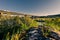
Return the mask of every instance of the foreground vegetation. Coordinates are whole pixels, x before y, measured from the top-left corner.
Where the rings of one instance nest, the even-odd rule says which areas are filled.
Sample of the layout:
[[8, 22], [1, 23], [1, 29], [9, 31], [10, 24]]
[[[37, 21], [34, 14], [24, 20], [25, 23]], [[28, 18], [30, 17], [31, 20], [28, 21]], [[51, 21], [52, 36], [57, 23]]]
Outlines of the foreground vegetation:
[[17, 17], [11, 17], [7, 16], [3, 17], [5, 16], [1, 16], [0, 21], [0, 37], [1, 35], [0, 39], [7, 40], [18, 40], [23, 36], [20, 34], [24, 34], [23, 35], [27, 32], [25, 31], [32, 27], [37, 27], [38, 26], [37, 22], [27, 16], [23, 17], [19, 18], [21, 17], [15, 16]]
[[[11, 17], [7, 15], [8, 16], [1, 16], [0, 19], [0, 39], [3, 40], [22, 40], [22, 38], [26, 33], [26, 31], [30, 29], [32, 27], [38, 27], [38, 24], [35, 20], [37, 19], [33, 19], [28, 16], [25, 15], [25, 17], [21, 17], [17, 16], [15, 17]], [[59, 31], [60, 29], [60, 18], [55, 18], [53, 19], [49, 20], [51, 19], [47, 20], [43, 20], [45, 21], [45, 24], [43, 26], [47, 26], [47, 28], [48, 26], [47, 31], [43, 31], [45, 30], [44, 27], [42, 27], [43, 34], [46, 36], [48, 35], [51, 30], [55, 30]], [[48, 30], [48, 28], [49, 28], [49, 29]]]
[[51, 20], [49, 19], [50, 20], [45, 20], [46, 22], [46, 26], [50, 27], [51, 30], [54, 31], [52, 30], [59, 31], [60, 31], [60, 18], [51, 18]]

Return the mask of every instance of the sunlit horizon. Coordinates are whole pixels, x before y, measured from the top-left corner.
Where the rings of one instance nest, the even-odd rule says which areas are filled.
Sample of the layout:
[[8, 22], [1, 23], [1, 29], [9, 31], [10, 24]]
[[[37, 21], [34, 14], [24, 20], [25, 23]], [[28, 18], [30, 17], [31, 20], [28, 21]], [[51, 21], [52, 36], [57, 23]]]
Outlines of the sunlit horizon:
[[[1, 0], [0, 1], [0, 10], [2, 10], [14, 12], [26, 14], [37, 15], [38, 16], [42, 16], [53, 15], [60, 14], [60, 0], [55, 1], [57, 0], [47, 0], [49, 1], [45, 0], [47, 1], [37, 0], [16, 0], [18, 1], [14, 0], [10, 1], [6, 0], [7, 1], [3, 0], [5, 1]], [[2, 5], [1, 6], [1, 4], [2, 4]]]

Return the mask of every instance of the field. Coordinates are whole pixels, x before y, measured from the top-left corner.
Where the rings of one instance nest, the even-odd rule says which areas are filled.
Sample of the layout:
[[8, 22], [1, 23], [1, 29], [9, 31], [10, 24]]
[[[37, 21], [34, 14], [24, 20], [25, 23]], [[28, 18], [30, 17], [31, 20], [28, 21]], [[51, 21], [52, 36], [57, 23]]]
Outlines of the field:
[[[59, 17], [51, 18], [32, 18], [28, 16], [20, 17], [18, 16], [12, 17], [9, 15], [5, 16], [1, 15], [0, 20], [0, 39], [3, 40], [22, 40], [25, 36], [28, 37], [26, 35], [28, 30], [31, 28], [36, 28], [36, 29], [41, 26], [42, 26], [42, 29], [41, 27], [43, 34], [44, 37], [48, 37], [48, 36], [51, 31], [58, 32], [60, 31], [60, 18]], [[42, 21], [43, 21], [43, 22], [42, 23]], [[40, 24], [39, 25], [39, 23], [40, 23]], [[42, 24], [43, 25], [41, 25], [41, 24]]]

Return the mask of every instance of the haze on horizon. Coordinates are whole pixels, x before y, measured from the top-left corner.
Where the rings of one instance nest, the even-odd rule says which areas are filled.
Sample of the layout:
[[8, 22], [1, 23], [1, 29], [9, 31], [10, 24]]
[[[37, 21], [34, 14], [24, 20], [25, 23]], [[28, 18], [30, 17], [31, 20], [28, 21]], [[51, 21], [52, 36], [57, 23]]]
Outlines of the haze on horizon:
[[36, 15], [41, 16], [52, 15], [56, 14], [60, 14], [60, 0], [0, 0], [0, 10], [7, 10], [11, 11], [20, 12], [28, 14]]

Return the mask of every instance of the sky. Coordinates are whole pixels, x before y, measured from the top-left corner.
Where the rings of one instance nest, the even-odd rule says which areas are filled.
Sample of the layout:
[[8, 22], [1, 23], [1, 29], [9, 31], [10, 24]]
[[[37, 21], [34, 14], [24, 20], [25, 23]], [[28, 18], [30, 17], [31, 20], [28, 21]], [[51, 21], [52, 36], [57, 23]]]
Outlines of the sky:
[[27, 14], [37, 15], [40, 16], [52, 15], [56, 14], [60, 14], [60, 0], [0, 0], [0, 10], [6, 10], [15, 12], [19, 12]]

